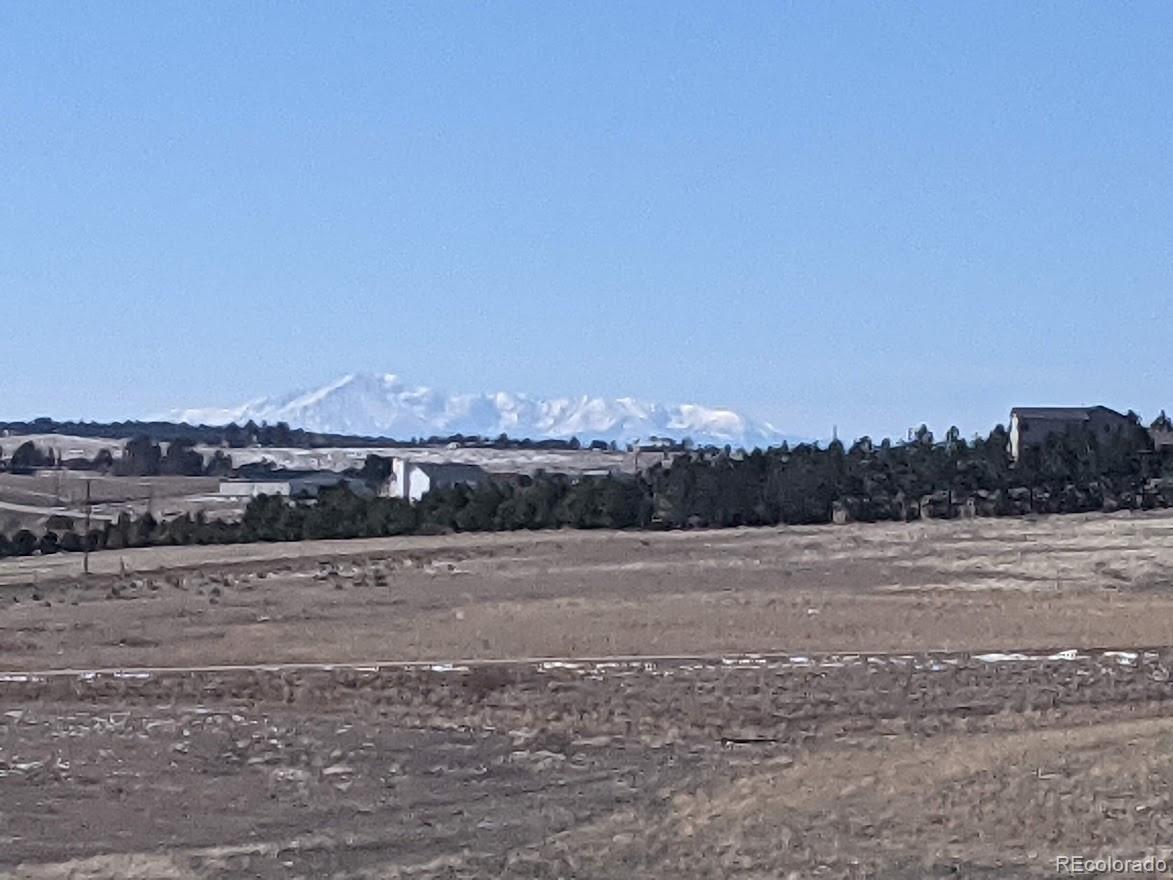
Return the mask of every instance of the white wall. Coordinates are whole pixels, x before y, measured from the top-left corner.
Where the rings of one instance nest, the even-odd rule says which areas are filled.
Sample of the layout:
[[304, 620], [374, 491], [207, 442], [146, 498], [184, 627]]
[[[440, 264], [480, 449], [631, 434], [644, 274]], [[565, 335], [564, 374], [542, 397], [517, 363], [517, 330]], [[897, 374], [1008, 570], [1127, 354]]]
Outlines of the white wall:
[[431, 487], [431, 481], [429, 475], [417, 466], [410, 464], [408, 469], [410, 473], [409, 492], [408, 497], [411, 502], [418, 502]]
[[405, 498], [409, 487], [409, 473], [405, 459], [394, 457], [392, 463], [392, 472], [391, 483], [388, 494], [392, 497]]
[[1010, 451], [1012, 459], [1017, 461], [1021, 453], [1022, 440], [1021, 433], [1021, 427], [1019, 423], [1019, 416], [1016, 414], [1012, 414], [1010, 430]]
[[442, 488], [452, 485], [454, 481], [446, 479], [443, 472], [437, 474], [436, 481], [418, 464], [396, 456], [392, 463], [392, 477], [386, 492], [390, 497], [403, 498], [416, 503], [432, 488]]
[[404, 458], [393, 458], [392, 469], [392, 476], [393, 480], [390, 490], [390, 496], [406, 499], [414, 503], [420, 500], [430, 487], [430, 479], [425, 471]]

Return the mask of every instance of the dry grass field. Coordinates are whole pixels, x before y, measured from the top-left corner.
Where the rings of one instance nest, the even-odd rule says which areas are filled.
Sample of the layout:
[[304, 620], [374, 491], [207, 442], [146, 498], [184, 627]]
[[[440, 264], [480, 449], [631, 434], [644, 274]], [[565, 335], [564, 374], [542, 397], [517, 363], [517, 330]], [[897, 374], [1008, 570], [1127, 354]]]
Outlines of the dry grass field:
[[160, 518], [201, 510], [211, 517], [228, 515], [239, 516], [243, 506], [239, 500], [215, 498], [220, 483], [218, 478], [171, 476], [137, 477], [107, 475], [84, 471], [43, 470], [32, 475], [0, 473], [0, 531], [10, 534], [23, 527], [38, 533], [44, 531], [48, 517], [54, 514], [72, 517], [78, 530], [83, 526], [88, 482], [91, 502], [91, 518], [98, 523], [115, 520], [123, 513], [136, 517], [149, 511]]
[[[1173, 515], [1151, 514], [678, 533], [523, 533], [147, 550], [95, 554], [89, 580], [74, 556], [0, 562], [0, 566], [0, 878], [209, 878], [738, 877], [1054, 877], [1059, 855], [1166, 855], [1173, 818], [1173, 720], [1173, 562]], [[521, 658], [609, 658], [620, 654], [662, 659], [540, 662]], [[164, 668], [116, 675], [86, 669]], [[280, 662], [336, 665], [259, 668]]]
[[694, 654], [763, 651], [949, 650], [1173, 644], [1173, 517], [1160, 514], [672, 533], [514, 533], [207, 547], [156, 548], [93, 554], [91, 580], [83, 580], [77, 555], [0, 561], [0, 668], [237, 664], [266, 662]]

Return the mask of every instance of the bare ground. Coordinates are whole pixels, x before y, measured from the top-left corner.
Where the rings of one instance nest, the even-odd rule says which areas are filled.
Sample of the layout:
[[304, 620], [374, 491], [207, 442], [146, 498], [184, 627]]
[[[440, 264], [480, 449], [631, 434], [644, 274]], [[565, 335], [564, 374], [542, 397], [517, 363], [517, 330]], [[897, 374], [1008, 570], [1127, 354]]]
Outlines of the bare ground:
[[[1173, 820], [1173, 650], [1173, 547], [1173, 515], [1137, 515], [684, 533], [538, 533], [133, 551], [94, 555], [96, 574], [83, 580], [76, 557], [0, 563], [0, 670], [0, 786], [0, 879], [88, 878], [685, 877], [1053, 877], [1058, 855], [1167, 855]], [[516, 663], [140, 673], [133, 676], [19, 673], [31, 670], [473, 658], [731, 654], [778, 651], [790, 658], [731, 664], [718, 660], [580, 664]], [[1157, 646], [1133, 656], [1089, 650], [1098, 646]], [[1004, 656], [1036, 647], [1044, 656]]]
[[1054, 877], [1055, 858], [1066, 853], [1140, 855], [1164, 852], [1173, 811], [1173, 723], [1169, 719], [1169, 652], [1122, 658], [1100, 654], [1068, 659], [981, 660], [967, 657], [861, 658], [807, 664], [521, 664], [438, 671], [424, 668], [292, 673], [211, 673], [28, 681], [12, 686], [22, 701], [0, 723], [0, 877], [45, 880], [70, 878], [485, 877]]
[[521, 533], [218, 547], [164, 548], [94, 554], [94, 577], [84, 580], [76, 554], [0, 563], [0, 668], [195, 665], [297, 661], [336, 661], [787, 651], [971, 649], [1173, 644], [1173, 517], [1166, 514], [1139, 515], [675, 533]]

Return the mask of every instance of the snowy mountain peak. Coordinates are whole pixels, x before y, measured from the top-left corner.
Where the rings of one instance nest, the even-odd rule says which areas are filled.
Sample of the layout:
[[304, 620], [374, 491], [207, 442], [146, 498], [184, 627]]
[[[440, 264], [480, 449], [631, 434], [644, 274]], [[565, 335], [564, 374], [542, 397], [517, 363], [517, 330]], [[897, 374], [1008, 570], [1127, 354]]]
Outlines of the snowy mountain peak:
[[693, 404], [665, 405], [628, 398], [608, 399], [588, 396], [546, 399], [510, 392], [455, 394], [405, 384], [397, 374], [348, 374], [322, 386], [273, 397], [255, 399], [233, 407], [184, 409], [171, 412], [165, 418], [195, 424], [285, 422], [294, 427], [325, 433], [406, 438], [461, 434], [494, 437], [503, 433], [515, 438], [571, 438], [625, 442], [652, 437], [690, 438], [697, 443], [751, 448], [777, 445], [787, 438], [768, 423], [755, 421], [732, 410], [711, 408]]

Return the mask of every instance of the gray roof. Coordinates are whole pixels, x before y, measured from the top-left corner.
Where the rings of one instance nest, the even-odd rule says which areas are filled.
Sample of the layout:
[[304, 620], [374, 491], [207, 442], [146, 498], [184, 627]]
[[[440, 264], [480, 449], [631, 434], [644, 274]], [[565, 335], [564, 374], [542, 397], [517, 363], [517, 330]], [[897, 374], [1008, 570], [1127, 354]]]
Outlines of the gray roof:
[[1050, 420], [1087, 421], [1093, 412], [1102, 411], [1125, 419], [1124, 415], [1102, 405], [1080, 407], [1016, 407], [1011, 410], [1011, 415], [1026, 418]]
[[265, 471], [257, 471], [251, 474], [243, 467], [235, 477], [224, 477], [221, 482], [236, 483], [266, 483], [311, 482], [329, 484], [340, 482], [348, 479], [343, 473], [332, 471], [314, 471], [277, 469]]
[[441, 476], [448, 479], [482, 479], [487, 477], [487, 472], [479, 466], [471, 464], [450, 462], [439, 463], [411, 462], [411, 465], [427, 473], [429, 477]]

